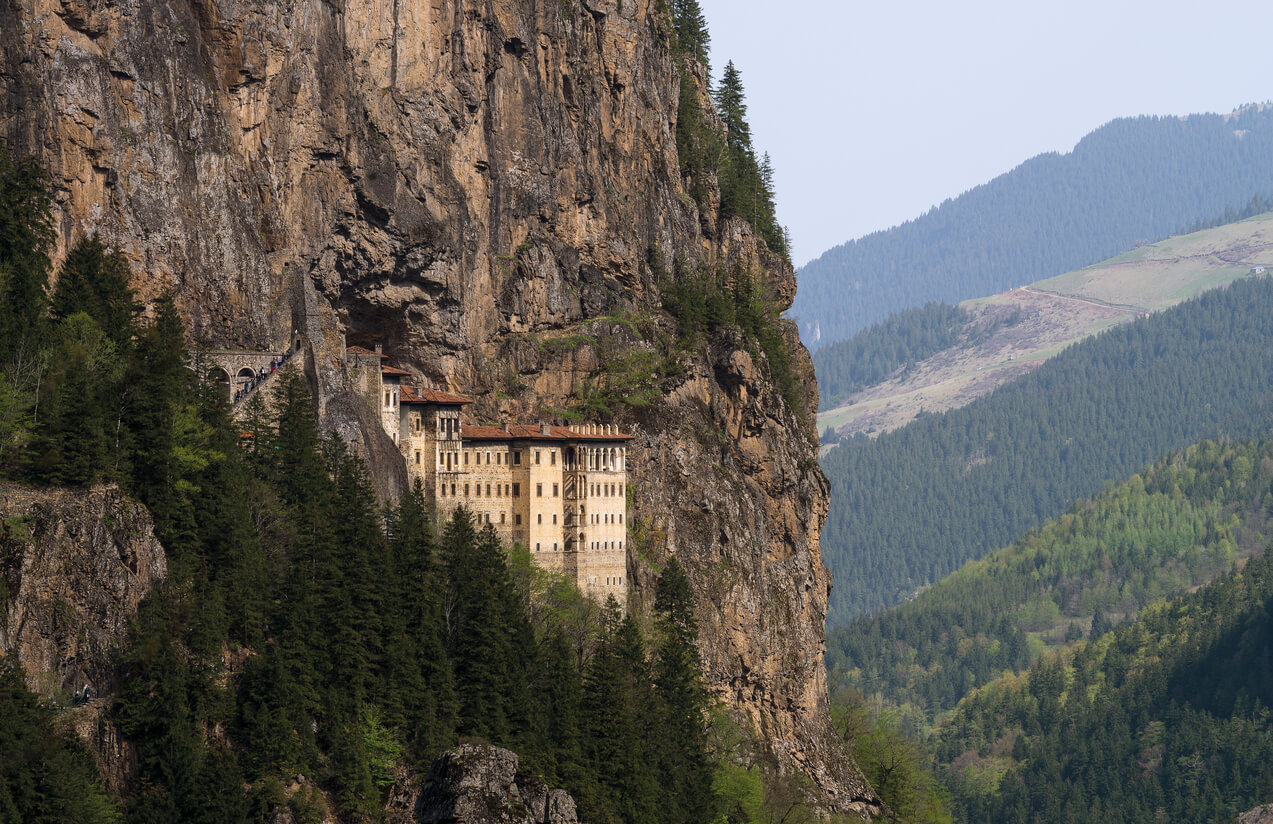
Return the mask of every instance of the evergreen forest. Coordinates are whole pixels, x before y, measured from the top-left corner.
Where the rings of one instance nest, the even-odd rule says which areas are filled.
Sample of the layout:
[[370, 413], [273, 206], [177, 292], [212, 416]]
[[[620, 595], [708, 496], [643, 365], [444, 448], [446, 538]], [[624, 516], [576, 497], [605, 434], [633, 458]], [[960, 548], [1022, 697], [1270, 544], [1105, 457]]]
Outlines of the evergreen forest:
[[[92, 236], [77, 240], [51, 282], [51, 198], [43, 171], [30, 160], [15, 160], [0, 148], [0, 478], [39, 487], [114, 483], [148, 508], [168, 559], [168, 578], [142, 602], [130, 634], [117, 652], [114, 690], [106, 693], [106, 716], [136, 756], [129, 790], [122, 799], [105, 792], [92, 761], [68, 727], [65, 695], [53, 706], [29, 693], [14, 660], [0, 667], [0, 820], [3, 824], [233, 822], [379, 821], [400, 776], [420, 771], [457, 741], [483, 741], [510, 748], [521, 756], [520, 778], [567, 789], [589, 822], [761, 822], [778, 808], [805, 821], [809, 804], [796, 780], [775, 776], [744, 731], [713, 700], [702, 683], [690, 584], [675, 559], [663, 563], [649, 612], [624, 617], [615, 603], [596, 604], [565, 579], [539, 569], [522, 549], [505, 547], [464, 510], [438, 523], [418, 486], [390, 507], [379, 506], [362, 460], [322, 433], [307, 385], [296, 369], [280, 374], [273, 408], [254, 395], [241, 418], [233, 419], [226, 393], [187, 346], [180, 312], [166, 296], [144, 312], [130, 289], [128, 261]], [[5, 522], [0, 558], [16, 557], [25, 533]]]
[[1273, 410], [1273, 278], [1247, 278], [1156, 315], [1127, 324], [1070, 347], [1028, 375], [960, 409], [921, 417], [905, 427], [870, 440], [862, 436], [840, 444], [821, 461], [831, 485], [832, 504], [822, 541], [823, 554], [840, 583], [832, 592], [828, 624], [833, 627], [904, 601], [919, 590], [1065, 510], [1075, 499], [1096, 493], [1107, 480], [1125, 476], [1164, 454], [1205, 438], [1255, 436], [1269, 431]]
[[1236, 821], [1238, 814], [1273, 799], [1272, 640], [1273, 560], [1268, 553], [1273, 515], [1273, 441], [1205, 441], [1167, 457], [981, 561], [975, 561], [906, 604], [849, 626], [832, 642], [832, 716], [845, 735], [855, 739], [858, 761], [900, 820], [913, 822]]
[[972, 561], [912, 599], [875, 617], [862, 617], [828, 634], [828, 666], [839, 684], [868, 696], [880, 696], [897, 709], [911, 731], [923, 731], [966, 696], [1008, 672], [1023, 671], [1045, 654], [1084, 639], [1096, 640], [1116, 626], [1131, 622], [1146, 607], [1190, 592], [1264, 550], [1273, 513], [1273, 441], [1227, 443], [1203, 442], [1159, 461], [1128, 480], [1074, 506], [1064, 514], [980, 560]]
[[965, 699], [933, 740], [937, 761], [944, 766], [957, 820], [995, 823], [1096, 821], [1135, 824], [1163, 821], [1236, 821], [1240, 813], [1273, 799], [1273, 622], [1273, 555], [1266, 553], [1192, 594], [1145, 608], [1134, 622], [1040, 659], [1026, 673], [1006, 675]]
[[986, 317], [976, 321], [966, 309], [948, 304], [931, 302], [921, 307], [901, 311], [845, 340], [820, 349], [813, 355], [822, 409], [830, 409], [849, 399], [856, 392], [895, 377], [903, 377], [917, 364], [938, 353], [955, 346], [973, 347], [981, 344], [999, 328], [1016, 324], [1020, 319], [1019, 308], [1001, 317]]
[[1103, 260], [1142, 243], [1155, 241], [1198, 221], [1209, 221], [1273, 190], [1273, 110], [1247, 106], [1231, 116], [1147, 117], [1117, 119], [1093, 131], [1066, 154], [1046, 153], [903, 224], [858, 238], [828, 251], [799, 269], [800, 288], [790, 314], [799, 321], [805, 344], [813, 350], [846, 339], [891, 314], [932, 301], [955, 302], [994, 294]]

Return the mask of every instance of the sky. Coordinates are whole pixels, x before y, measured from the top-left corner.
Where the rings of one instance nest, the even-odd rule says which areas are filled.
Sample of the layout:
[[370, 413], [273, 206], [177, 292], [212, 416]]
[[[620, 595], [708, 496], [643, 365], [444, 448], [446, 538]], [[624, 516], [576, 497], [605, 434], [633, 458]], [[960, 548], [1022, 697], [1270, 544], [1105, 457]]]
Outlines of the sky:
[[770, 152], [775, 171], [778, 217], [791, 232], [793, 261], [799, 266], [839, 243], [904, 221], [1045, 151], [1069, 152], [1080, 138], [1113, 118], [1143, 114], [1178, 115], [1200, 112], [1227, 112], [1242, 104], [1273, 100], [1273, 2], [1072, 0], [1064, 3], [892, 0], [834, 2], [827, 0], [699, 0], [710, 27], [713, 76], [731, 59], [742, 73], [755, 149]]

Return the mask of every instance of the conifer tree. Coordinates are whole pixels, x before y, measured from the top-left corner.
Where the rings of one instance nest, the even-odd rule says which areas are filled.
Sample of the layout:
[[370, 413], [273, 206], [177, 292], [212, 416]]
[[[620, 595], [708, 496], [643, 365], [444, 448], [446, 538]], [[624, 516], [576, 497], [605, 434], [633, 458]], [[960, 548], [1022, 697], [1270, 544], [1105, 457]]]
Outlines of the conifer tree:
[[708, 695], [701, 681], [701, 663], [697, 649], [697, 625], [693, 613], [693, 596], [688, 579], [678, 561], [673, 557], [665, 567], [656, 587], [655, 610], [659, 618], [660, 639], [655, 666], [655, 684], [665, 712], [666, 738], [659, 752], [661, 782], [666, 793], [662, 819], [670, 824], [683, 821], [707, 821], [714, 817], [716, 801], [713, 789], [713, 772], [706, 753], [706, 713], [709, 703]]
[[456, 725], [457, 699], [443, 637], [442, 603], [445, 586], [434, 544], [434, 532], [420, 479], [404, 494], [388, 519], [391, 595], [384, 621], [386, 628], [384, 682], [388, 687], [382, 700], [387, 723], [404, 728], [410, 750], [417, 759], [427, 759], [451, 738]]
[[52, 301], [53, 318], [59, 321], [81, 312], [88, 314], [121, 352], [126, 350], [133, 335], [133, 317], [138, 308], [129, 284], [130, 269], [127, 261], [120, 252], [110, 250], [94, 235], [88, 235], [73, 246], [60, 270]]
[[55, 237], [46, 172], [32, 159], [28, 158], [15, 162], [4, 143], [0, 140], [0, 357], [6, 366], [10, 356], [22, 345], [35, 349], [46, 333], [48, 300], [46, 293], [51, 264], [47, 253]]
[[75, 742], [55, 728], [53, 712], [27, 690], [21, 669], [11, 655], [0, 661], [0, 822], [75, 822], [85, 824], [112, 824], [119, 819], [110, 796], [102, 789], [94, 763]]
[[709, 58], [710, 38], [705, 17], [698, 0], [672, 0], [671, 4], [677, 47], [684, 54], [691, 56], [703, 66], [706, 74], [710, 75], [710, 63]]
[[194, 490], [192, 477], [207, 466], [206, 447], [197, 441], [209, 432], [195, 418], [193, 376], [188, 368], [183, 324], [170, 295], [156, 301], [154, 321], [139, 332], [134, 356], [125, 380], [129, 402], [126, 424], [129, 431], [131, 491], [148, 507], [156, 521], [156, 530], [170, 548], [179, 533], [188, 541], [193, 528], [190, 495]]

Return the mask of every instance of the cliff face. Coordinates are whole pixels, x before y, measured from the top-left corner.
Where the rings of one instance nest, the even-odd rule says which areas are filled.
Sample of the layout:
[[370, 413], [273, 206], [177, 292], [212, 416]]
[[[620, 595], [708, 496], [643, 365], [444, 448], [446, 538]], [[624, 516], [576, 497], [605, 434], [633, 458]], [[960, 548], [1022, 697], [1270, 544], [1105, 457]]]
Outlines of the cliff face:
[[[679, 80], [667, 21], [656, 0], [261, 0], [17, 0], [0, 7], [0, 112], [13, 150], [38, 155], [52, 171], [63, 246], [93, 230], [130, 256], [143, 298], [173, 289], [197, 341], [280, 350], [299, 333], [308, 346], [306, 364], [329, 422], [373, 457], [386, 455], [385, 439], [350, 396], [338, 355], [342, 332], [351, 344], [382, 342], [388, 355], [441, 386], [476, 397], [478, 419], [531, 421], [551, 417], [631, 375], [614, 372], [634, 352], [655, 354], [672, 329], [661, 313], [656, 260], [741, 264], [786, 306], [794, 294], [794, 273], [757, 243], [746, 224], [699, 213], [679, 175], [674, 136]], [[631, 574], [633, 603], [648, 601], [663, 552], [676, 552], [696, 584], [706, 670], [711, 686], [755, 723], [786, 767], [801, 769], [841, 809], [868, 807], [875, 797], [835, 745], [826, 715], [822, 649], [829, 579], [817, 547], [828, 499], [809, 422], [788, 408], [756, 348], [722, 333], [677, 360], [677, 368], [643, 380], [649, 406], [609, 405], [610, 418], [636, 431]], [[813, 408], [812, 369], [791, 328], [787, 334]]]
[[97, 487], [90, 490], [34, 489], [0, 482], [0, 613], [0, 656], [16, 655], [24, 668], [30, 688], [49, 697], [63, 690], [68, 695], [90, 685], [95, 695], [109, 690], [113, 679], [111, 649], [125, 637], [140, 600], [165, 577], [167, 570], [165, 552], [154, 536], [150, 513], [112, 487]]

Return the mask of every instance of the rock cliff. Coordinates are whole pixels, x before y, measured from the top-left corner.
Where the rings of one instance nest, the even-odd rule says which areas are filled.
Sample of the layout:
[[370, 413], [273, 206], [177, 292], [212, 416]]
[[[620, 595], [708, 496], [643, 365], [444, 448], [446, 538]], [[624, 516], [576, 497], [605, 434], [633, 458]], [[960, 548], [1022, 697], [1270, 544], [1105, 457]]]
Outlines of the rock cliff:
[[36, 489], [0, 482], [0, 630], [0, 656], [16, 655], [26, 673], [29, 686], [43, 696], [63, 700], [88, 685], [94, 694], [109, 692], [113, 679], [111, 648], [124, 638], [141, 599], [166, 576], [167, 563], [163, 548], [154, 536], [149, 513], [110, 485], [86, 490]]
[[[749, 271], [783, 307], [796, 290], [792, 270], [757, 241], [747, 224], [697, 207], [679, 173], [675, 133], [680, 77], [661, 0], [172, 0], [15, 0], [0, 7], [0, 124], [15, 152], [37, 154], [51, 170], [61, 230], [59, 254], [84, 232], [96, 231], [130, 257], [143, 298], [173, 290], [197, 342], [278, 350], [299, 335], [327, 422], [374, 457], [387, 454], [383, 435], [351, 400], [338, 355], [341, 343], [382, 343], [393, 360], [438, 385], [476, 397], [478, 419], [532, 421], [579, 409], [634, 430], [632, 602], [645, 603], [665, 552], [678, 554], [696, 586], [706, 672], [711, 686], [754, 724], [786, 768], [804, 771], [835, 809], [872, 809], [875, 797], [835, 742], [824, 705], [823, 626], [830, 580], [817, 545], [828, 502], [810, 420], [783, 400], [761, 351], [727, 332], [668, 356], [672, 323], [661, 311], [659, 283], [674, 260]], [[811, 410], [815, 405], [812, 371], [792, 328], [784, 329]], [[607, 393], [641, 397], [640, 403], [607, 403]], [[642, 352], [670, 368], [647, 369]]]
[[518, 783], [519, 757], [511, 751], [485, 744], [468, 743], [445, 752], [434, 761], [418, 790], [396, 793], [389, 810], [390, 824], [456, 824], [460, 822], [480, 822], [492, 824], [577, 824], [576, 803], [568, 793], [531, 782]]

